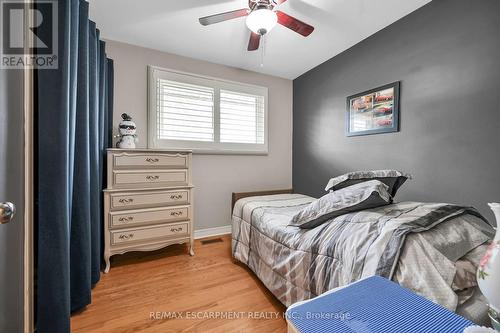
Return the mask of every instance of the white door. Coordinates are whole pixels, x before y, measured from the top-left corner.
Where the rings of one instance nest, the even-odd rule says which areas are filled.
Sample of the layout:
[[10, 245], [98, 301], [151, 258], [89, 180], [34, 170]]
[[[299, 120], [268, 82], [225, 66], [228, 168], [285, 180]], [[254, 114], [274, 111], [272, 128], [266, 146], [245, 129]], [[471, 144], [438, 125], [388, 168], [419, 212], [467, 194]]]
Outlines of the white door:
[[[23, 332], [24, 284], [24, 262], [23, 258], [24, 240], [24, 201], [24, 143], [23, 70], [0, 69], [0, 332], [5, 333], [16, 332]], [[14, 206], [16, 211], [14, 215], [12, 210]]]

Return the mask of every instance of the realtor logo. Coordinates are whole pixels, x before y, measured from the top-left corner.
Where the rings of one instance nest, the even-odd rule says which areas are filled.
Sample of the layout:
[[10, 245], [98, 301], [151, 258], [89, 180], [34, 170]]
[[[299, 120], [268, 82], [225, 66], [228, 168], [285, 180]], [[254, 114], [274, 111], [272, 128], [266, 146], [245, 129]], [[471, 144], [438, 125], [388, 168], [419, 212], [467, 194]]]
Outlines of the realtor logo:
[[54, 69], [58, 68], [58, 59], [57, 55], [58, 47], [58, 41], [57, 20], [58, 16], [57, 1], [41, 0], [28, 2], [21, 0], [0, 0], [0, 43], [1, 47], [0, 56], [0, 69], [22, 69], [27, 68], [50, 69]]

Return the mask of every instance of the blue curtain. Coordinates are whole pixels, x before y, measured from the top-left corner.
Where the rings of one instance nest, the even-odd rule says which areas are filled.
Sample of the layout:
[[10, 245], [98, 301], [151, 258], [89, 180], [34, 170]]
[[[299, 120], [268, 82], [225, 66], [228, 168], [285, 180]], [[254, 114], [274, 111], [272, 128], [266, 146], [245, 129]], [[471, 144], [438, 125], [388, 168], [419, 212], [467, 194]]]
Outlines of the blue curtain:
[[38, 139], [37, 160], [37, 256], [36, 260], [37, 282], [36, 328], [39, 333], [70, 332], [70, 314], [83, 308], [91, 302], [91, 288], [99, 281], [102, 252], [102, 224], [103, 214], [102, 189], [106, 186], [104, 177], [105, 163], [105, 151], [111, 144], [111, 133], [113, 90], [113, 62], [105, 56], [105, 42], [99, 40], [99, 33], [94, 22], [88, 20], [89, 5], [83, 0], [58, 1], [58, 56], [59, 66], [57, 70], [37, 70], [37, 135]]

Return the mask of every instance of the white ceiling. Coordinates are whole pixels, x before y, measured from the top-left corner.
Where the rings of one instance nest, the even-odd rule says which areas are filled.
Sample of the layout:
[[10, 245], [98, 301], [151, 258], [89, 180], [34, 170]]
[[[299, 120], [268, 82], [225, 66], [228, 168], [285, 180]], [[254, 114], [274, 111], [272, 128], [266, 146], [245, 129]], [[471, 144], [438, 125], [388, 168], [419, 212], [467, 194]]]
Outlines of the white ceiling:
[[247, 7], [248, 0], [90, 0], [90, 15], [100, 28], [102, 38], [119, 41], [198, 59], [286, 78], [293, 79], [297, 77], [431, 1], [425, 0], [289, 0], [279, 7], [282, 11], [314, 26], [315, 30], [309, 37], [305, 38], [284, 27], [278, 25], [267, 35], [266, 40], [263, 68], [261, 65], [262, 51], [246, 52], [249, 36], [244, 17], [204, 27], [199, 24], [198, 18], [223, 12]]

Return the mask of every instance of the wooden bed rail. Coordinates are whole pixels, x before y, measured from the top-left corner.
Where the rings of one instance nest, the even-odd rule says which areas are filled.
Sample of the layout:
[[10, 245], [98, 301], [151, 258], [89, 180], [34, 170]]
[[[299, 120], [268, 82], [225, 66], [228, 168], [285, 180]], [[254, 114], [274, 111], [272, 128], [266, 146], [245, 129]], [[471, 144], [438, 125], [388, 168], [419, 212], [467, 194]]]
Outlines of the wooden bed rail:
[[233, 192], [232, 195], [231, 208], [231, 212], [233, 211], [235, 203], [240, 199], [248, 197], [257, 196], [271, 195], [280, 194], [289, 194], [293, 193], [293, 189], [280, 189], [276, 190], [267, 190], [263, 191], [245, 192]]

